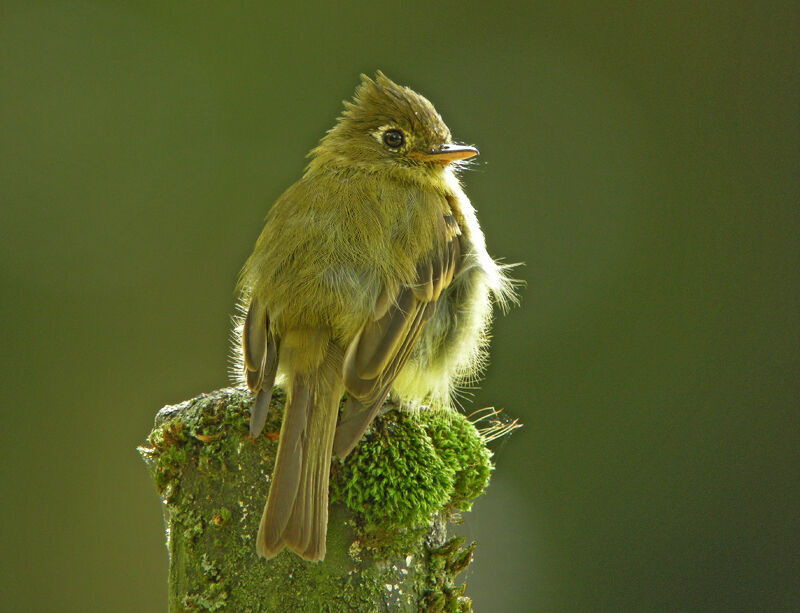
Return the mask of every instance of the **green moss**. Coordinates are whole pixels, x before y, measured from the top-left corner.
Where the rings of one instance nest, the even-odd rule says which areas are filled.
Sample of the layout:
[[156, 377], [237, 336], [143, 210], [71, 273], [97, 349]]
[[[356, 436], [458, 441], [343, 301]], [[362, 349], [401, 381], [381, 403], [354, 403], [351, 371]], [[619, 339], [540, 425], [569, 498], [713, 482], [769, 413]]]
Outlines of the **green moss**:
[[181, 529], [183, 538], [190, 543], [195, 541], [204, 531], [206, 524], [201, 516], [200, 512], [196, 509], [193, 497], [188, 497], [183, 501], [184, 507], [180, 516], [176, 517], [176, 528]]
[[428, 562], [432, 572], [429, 573], [420, 603], [420, 610], [428, 612], [467, 613], [472, 611], [470, 598], [464, 596], [465, 585], [455, 585], [455, 577], [467, 567], [471, 562], [476, 542], [463, 549], [464, 537], [454, 537], [440, 547], [430, 549], [428, 553]]
[[387, 415], [356, 448], [335, 476], [333, 490], [335, 497], [342, 500], [358, 517], [361, 524], [370, 528], [379, 526], [385, 529], [406, 529], [429, 525], [433, 514], [445, 506], [452, 496], [454, 469], [442, 460], [419, 422], [405, 413], [395, 411]]
[[439, 456], [454, 473], [454, 484], [450, 503], [455, 510], [462, 511], [469, 510], [474, 499], [482, 493], [488, 484], [492, 467], [490, 458], [491, 454], [474, 425], [463, 414], [442, 410], [419, 411], [419, 417]]
[[418, 529], [428, 527], [435, 513], [469, 510], [474, 499], [487, 487], [492, 467], [489, 452], [476, 428], [462, 414], [443, 410], [427, 409], [418, 411], [393, 411], [383, 416], [345, 462], [335, 467], [332, 483], [332, 497], [343, 501], [357, 518], [357, 524], [369, 540], [381, 536], [375, 531], [389, 529], [406, 533], [415, 541]]
[[229, 509], [224, 507], [215, 509], [211, 519], [212, 523], [217, 526], [223, 526], [229, 523], [231, 518], [231, 513]]

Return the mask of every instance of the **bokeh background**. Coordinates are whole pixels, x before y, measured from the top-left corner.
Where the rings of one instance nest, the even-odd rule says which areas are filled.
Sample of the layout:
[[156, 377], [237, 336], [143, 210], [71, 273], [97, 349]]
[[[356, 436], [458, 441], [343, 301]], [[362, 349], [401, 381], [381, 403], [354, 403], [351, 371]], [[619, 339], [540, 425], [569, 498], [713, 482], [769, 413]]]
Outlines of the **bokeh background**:
[[283, 4], [155, 1], [131, 3], [74, 1], [0, 3], [0, 351], [3, 401], [1, 610], [14, 611], [165, 611], [167, 558], [159, 502], [137, 453], [158, 408], [228, 384], [229, 325], [235, 279], [272, 201], [301, 174], [305, 154], [332, 123], [363, 72], [380, 70], [430, 97], [459, 139], [481, 147], [480, 165], [463, 178], [486, 231], [491, 253], [521, 263], [522, 305], [496, 322], [492, 363], [471, 407], [502, 406], [526, 426], [496, 448], [494, 482], [459, 531], [480, 544], [467, 580], [476, 611], [800, 611], [800, 376], [800, 12], [796, 2], [560, 3], [420, 2]]

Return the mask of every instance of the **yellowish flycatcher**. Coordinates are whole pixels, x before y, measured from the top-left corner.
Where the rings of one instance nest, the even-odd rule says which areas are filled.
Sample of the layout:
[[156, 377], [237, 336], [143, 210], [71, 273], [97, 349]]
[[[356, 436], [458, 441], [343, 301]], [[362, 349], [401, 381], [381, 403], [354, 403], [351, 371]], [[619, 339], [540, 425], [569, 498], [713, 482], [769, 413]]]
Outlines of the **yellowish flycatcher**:
[[[267, 215], [265, 227], [242, 271], [239, 286], [246, 315], [242, 323], [243, 369], [247, 384], [256, 396], [251, 414], [251, 435], [256, 437], [263, 428], [274, 382], [286, 388], [287, 398], [271, 486], [257, 537], [257, 552], [269, 558], [287, 547], [309, 561], [322, 560], [325, 556], [331, 453], [344, 457], [354, 448], [390, 392], [400, 403], [449, 406], [455, 387], [475, 378], [484, 363], [493, 299], [503, 304], [513, 293], [503, 267], [490, 258], [474, 210], [454, 173], [464, 160], [479, 154], [475, 147], [453, 144], [449, 130], [428, 99], [378, 73], [374, 80], [365, 76], [337, 122], [312, 151], [303, 177], [280, 196]], [[348, 395], [340, 417], [339, 406], [344, 392]]]

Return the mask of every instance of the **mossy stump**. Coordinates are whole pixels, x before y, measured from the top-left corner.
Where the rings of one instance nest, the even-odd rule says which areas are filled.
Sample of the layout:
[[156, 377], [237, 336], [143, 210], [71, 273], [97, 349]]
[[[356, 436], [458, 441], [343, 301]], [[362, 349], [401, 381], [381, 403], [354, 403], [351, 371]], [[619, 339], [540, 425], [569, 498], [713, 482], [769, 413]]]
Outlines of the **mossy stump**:
[[471, 611], [471, 601], [464, 594], [465, 585], [456, 585], [455, 576], [469, 565], [475, 544], [463, 547], [463, 538], [447, 538], [446, 523], [455, 520], [487, 486], [491, 468], [490, 453], [477, 429], [462, 414], [438, 410], [391, 410], [378, 417], [362, 441], [344, 462], [334, 458], [331, 469], [331, 504], [325, 561], [310, 564], [287, 550], [267, 561], [256, 555], [254, 539], [269, 486], [285, 397], [276, 389], [264, 435], [255, 440], [247, 436], [251, 395], [244, 390], [227, 388], [160, 410], [146, 443], [139, 450], [151, 472], [163, 503], [169, 558], [169, 611], [302, 612], [362, 612]]

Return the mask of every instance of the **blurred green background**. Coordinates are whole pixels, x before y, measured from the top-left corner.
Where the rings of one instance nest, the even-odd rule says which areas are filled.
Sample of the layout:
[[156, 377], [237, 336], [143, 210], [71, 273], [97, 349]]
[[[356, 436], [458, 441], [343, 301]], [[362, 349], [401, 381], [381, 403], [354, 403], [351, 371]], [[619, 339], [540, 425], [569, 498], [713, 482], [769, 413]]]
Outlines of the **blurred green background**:
[[363, 72], [383, 71], [432, 99], [457, 138], [480, 146], [480, 166], [464, 177], [494, 255], [524, 263], [522, 305], [496, 322], [492, 364], [473, 406], [502, 406], [526, 426], [498, 447], [493, 483], [459, 531], [480, 544], [467, 580], [476, 611], [800, 611], [800, 105], [800, 10], [797, 3], [526, 3], [452, 2], [313, 4], [70, 1], [0, 3], [0, 270], [3, 401], [2, 453], [3, 503], [0, 609], [11, 611], [165, 611], [167, 560], [158, 498], [134, 447], [145, 439], [157, 408], [227, 384], [229, 322], [236, 276], [275, 197], [301, 174], [305, 154], [331, 125]]

